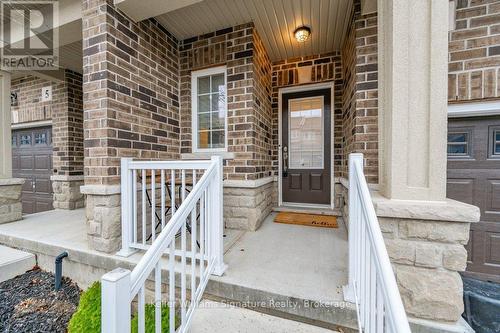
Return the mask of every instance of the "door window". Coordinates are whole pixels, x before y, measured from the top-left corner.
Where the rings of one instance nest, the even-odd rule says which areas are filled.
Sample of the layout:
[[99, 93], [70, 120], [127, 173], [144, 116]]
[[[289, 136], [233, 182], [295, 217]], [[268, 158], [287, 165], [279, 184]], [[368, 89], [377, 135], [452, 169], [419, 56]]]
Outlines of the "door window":
[[492, 158], [500, 158], [500, 129], [498, 126], [494, 126], [489, 128], [489, 157]]
[[324, 136], [323, 127], [324, 109], [323, 96], [318, 96], [309, 98], [293, 99], [289, 100], [289, 169], [323, 169], [324, 159]]
[[448, 157], [470, 157], [470, 132], [466, 131], [460, 132], [454, 131], [448, 133], [448, 138], [447, 149]]

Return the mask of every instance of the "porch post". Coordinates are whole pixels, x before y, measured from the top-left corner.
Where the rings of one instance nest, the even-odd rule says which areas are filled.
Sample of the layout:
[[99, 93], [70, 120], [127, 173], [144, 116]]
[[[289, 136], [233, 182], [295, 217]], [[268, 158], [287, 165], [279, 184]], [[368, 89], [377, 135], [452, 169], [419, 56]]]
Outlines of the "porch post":
[[479, 208], [446, 198], [447, 144], [447, 78], [448, 56], [448, 1], [418, 0], [378, 0], [379, 142], [379, 163], [380, 195], [374, 192], [373, 201], [406, 311], [410, 318], [425, 319], [427, 323], [421, 325], [435, 328], [436, 322], [445, 322], [451, 325], [457, 325], [464, 307], [462, 281], [458, 272], [465, 270], [467, 255], [464, 245], [468, 243], [470, 223], [479, 221]]
[[444, 201], [446, 196], [446, 156], [448, 33], [448, 9], [449, 5], [447, 1], [378, 0], [379, 26], [379, 90], [380, 166], [379, 170], [381, 193], [389, 199]]
[[0, 160], [0, 178], [12, 178], [12, 160], [11, 137], [11, 113], [10, 100], [11, 78], [11, 74], [4, 71], [0, 71], [0, 100], [1, 104], [0, 121], [1, 130], [0, 135], [0, 153], [2, 157]]
[[22, 217], [21, 192], [22, 184], [24, 184], [24, 179], [12, 178], [12, 158], [11, 127], [11, 111], [10, 104], [11, 74], [0, 70], [0, 157], [0, 224], [20, 220]]

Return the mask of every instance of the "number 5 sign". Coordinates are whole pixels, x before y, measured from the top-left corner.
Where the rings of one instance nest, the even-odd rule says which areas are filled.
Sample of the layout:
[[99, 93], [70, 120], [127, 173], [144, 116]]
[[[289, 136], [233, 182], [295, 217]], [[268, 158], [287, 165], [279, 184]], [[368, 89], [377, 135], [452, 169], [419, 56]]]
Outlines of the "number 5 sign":
[[42, 88], [42, 102], [49, 101], [53, 100], [52, 99], [52, 86], [47, 86]]

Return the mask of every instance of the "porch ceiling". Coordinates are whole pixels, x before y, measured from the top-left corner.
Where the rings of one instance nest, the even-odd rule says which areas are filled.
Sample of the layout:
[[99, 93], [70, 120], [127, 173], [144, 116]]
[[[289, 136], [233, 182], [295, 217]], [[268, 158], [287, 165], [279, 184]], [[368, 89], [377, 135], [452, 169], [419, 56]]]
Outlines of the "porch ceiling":
[[[349, 15], [352, 5], [352, 0], [206, 0], [160, 15], [155, 18], [168, 30], [181, 40], [228, 27], [253, 21], [264, 43], [272, 61], [307, 55], [323, 53], [339, 50], [349, 21]], [[293, 33], [296, 28], [303, 25], [309, 26], [312, 30], [311, 39], [301, 44], [295, 40]]]

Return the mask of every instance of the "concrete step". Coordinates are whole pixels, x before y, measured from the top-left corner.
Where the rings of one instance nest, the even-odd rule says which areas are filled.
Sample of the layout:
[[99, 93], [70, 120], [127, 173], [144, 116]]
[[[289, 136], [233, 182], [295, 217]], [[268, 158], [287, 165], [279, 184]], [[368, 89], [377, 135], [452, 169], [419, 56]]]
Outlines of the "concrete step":
[[333, 330], [340, 330], [343, 332], [355, 332], [357, 327], [357, 318], [354, 304], [340, 301], [336, 302], [323, 302], [282, 294], [274, 293], [260, 289], [254, 289], [239, 284], [227, 283], [212, 278], [208, 283], [203, 297], [211, 300], [228, 304], [234, 304], [239, 307], [256, 311], [254, 312], [264, 313], [276, 317], [287, 319]]
[[22, 251], [8, 247], [0, 245], [0, 282], [10, 279], [18, 275], [22, 274], [31, 269], [35, 266], [36, 262], [35, 255], [33, 254]]
[[190, 331], [190, 333], [211, 333], [215, 332], [226, 333], [252, 333], [257, 332], [268, 333], [333, 333], [338, 332], [303, 323], [277, 317], [262, 313], [209, 300], [203, 300], [194, 315]]

